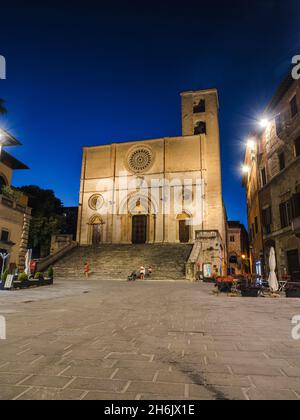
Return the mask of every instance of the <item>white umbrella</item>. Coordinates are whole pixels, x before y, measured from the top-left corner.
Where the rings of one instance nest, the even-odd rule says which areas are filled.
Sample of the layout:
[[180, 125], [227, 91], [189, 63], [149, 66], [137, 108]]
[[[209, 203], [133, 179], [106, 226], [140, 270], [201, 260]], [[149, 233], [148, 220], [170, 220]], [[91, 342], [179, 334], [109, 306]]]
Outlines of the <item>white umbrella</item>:
[[29, 276], [31, 273], [30, 264], [32, 257], [32, 251], [33, 250], [29, 249], [26, 254], [25, 261], [25, 273]]
[[279, 290], [279, 286], [276, 274], [275, 272], [276, 268], [276, 262], [275, 249], [272, 247], [270, 251], [269, 264], [270, 269], [270, 273], [268, 281], [269, 285], [271, 291], [275, 293], [276, 292]]

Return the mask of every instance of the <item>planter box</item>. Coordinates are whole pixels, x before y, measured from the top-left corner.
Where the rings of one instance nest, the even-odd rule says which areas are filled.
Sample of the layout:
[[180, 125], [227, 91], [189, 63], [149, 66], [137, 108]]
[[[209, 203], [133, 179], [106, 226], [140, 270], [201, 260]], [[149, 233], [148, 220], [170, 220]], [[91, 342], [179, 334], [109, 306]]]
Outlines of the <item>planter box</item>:
[[49, 278], [45, 278], [41, 280], [39, 280], [39, 285], [42, 286], [46, 286], [53, 285], [53, 279]]
[[233, 285], [232, 283], [226, 282], [222, 282], [224, 283], [219, 283], [218, 286], [218, 290], [222, 293], [231, 293]]
[[29, 280], [29, 287], [35, 287], [39, 286], [39, 280]]
[[300, 298], [300, 290], [287, 290], [286, 293], [286, 297], [289, 298]]
[[259, 289], [246, 289], [241, 291], [242, 297], [253, 297], [257, 298], [259, 293]]

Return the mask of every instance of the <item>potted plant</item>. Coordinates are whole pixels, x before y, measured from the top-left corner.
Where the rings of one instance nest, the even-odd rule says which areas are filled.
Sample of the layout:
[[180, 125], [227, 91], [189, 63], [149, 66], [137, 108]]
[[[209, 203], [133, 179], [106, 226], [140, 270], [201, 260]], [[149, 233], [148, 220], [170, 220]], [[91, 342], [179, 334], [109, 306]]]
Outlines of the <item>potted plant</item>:
[[23, 272], [18, 275], [18, 279], [17, 282], [14, 283], [14, 286], [17, 288], [28, 288], [29, 286], [29, 282], [27, 274], [24, 272]]
[[44, 274], [42, 272], [38, 272], [36, 273], [35, 274], [34, 279], [37, 281], [39, 286], [43, 286], [44, 284]]
[[48, 272], [47, 270], [47, 275], [44, 279], [45, 284], [50, 285], [54, 284], [53, 283], [54, 276], [54, 272], [53, 267], [49, 267]]
[[252, 284], [252, 282], [245, 278], [241, 280], [241, 286], [240, 288], [242, 297], [253, 297], [257, 298], [261, 289], [261, 288], [257, 286]]
[[286, 297], [289, 298], [300, 298], [300, 283], [288, 283], [287, 287], [286, 288]]
[[0, 286], [0, 290], [3, 290], [4, 288], [5, 283], [8, 275], [9, 274], [7, 269], [6, 269], [1, 276]]

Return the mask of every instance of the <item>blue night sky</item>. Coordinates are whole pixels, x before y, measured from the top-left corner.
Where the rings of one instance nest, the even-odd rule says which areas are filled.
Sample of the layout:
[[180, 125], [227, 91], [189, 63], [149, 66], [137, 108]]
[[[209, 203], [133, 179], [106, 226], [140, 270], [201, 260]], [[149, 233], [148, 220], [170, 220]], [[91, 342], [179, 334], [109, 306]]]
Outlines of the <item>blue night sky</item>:
[[151, 1], [109, 1], [104, 5], [99, 1], [2, 1], [1, 8], [0, 35], [0, 53], [7, 59], [7, 81], [0, 81], [0, 97], [6, 100], [9, 114], [0, 120], [0, 126], [8, 129], [23, 142], [23, 147], [10, 151], [32, 169], [15, 174], [14, 186], [33, 184], [52, 189], [65, 205], [77, 205], [81, 164], [81, 146], [181, 134], [180, 92], [185, 90], [215, 87], [219, 89], [221, 106], [220, 115], [224, 196], [229, 218], [242, 220], [246, 224], [246, 208], [239, 170], [244, 150], [243, 141], [256, 125], [256, 120], [290, 66], [292, 56], [300, 52], [300, 0], [269, 0]]

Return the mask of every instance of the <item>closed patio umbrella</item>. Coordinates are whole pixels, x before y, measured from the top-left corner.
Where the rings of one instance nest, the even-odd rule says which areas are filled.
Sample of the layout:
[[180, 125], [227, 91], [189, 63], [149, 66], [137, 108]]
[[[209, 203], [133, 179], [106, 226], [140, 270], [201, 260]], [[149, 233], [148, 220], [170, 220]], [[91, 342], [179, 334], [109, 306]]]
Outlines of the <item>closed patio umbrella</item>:
[[275, 272], [276, 268], [276, 262], [275, 249], [272, 247], [270, 251], [269, 264], [270, 269], [270, 273], [268, 281], [269, 285], [271, 291], [275, 293], [276, 292], [279, 290], [279, 286], [276, 274]]

